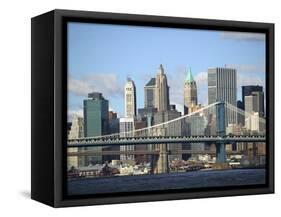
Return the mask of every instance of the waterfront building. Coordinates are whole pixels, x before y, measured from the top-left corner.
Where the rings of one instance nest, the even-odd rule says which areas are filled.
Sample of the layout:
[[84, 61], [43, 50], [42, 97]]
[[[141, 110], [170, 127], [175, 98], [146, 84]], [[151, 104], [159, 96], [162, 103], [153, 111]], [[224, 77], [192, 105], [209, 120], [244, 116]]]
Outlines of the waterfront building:
[[[74, 115], [72, 119], [71, 126], [70, 131], [69, 129], [68, 139], [74, 139], [81, 138], [85, 135], [84, 134], [83, 118], [78, 116], [79, 115]], [[85, 161], [84, 157], [73, 156], [69, 156], [67, 159], [68, 170], [69, 169], [72, 167], [76, 167], [75, 168], [82, 166], [84, 166], [84, 161]], [[77, 152], [81, 150], [81, 148], [68, 148], [67, 152]]]
[[[87, 137], [92, 137], [104, 135], [108, 134], [108, 126], [109, 122], [108, 117], [109, 119], [108, 112], [108, 100], [107, 100], [103, 97], [101, 93], [95, 92], [88, 94], [88, 98], [83, 101], [84, 108], [83, 106], [84, 120], [84, 136]], [[102, 147], [93, 147], [91, 148], [87, 148], [87, 150], [89, 149], [98, 152], [100, 152], [100, 155], [91, 156], [87, 157], [86, 164], [91, 164], [102, 163], [103, 160], [102, 155]]]
[[[135, 120], [134, 125], [134, 129], [138, 132], [135, 132], [135, 136], [138, 137], [138, 136], [142, 136], [143, 131], [139, 131], [139, 132], [136, 130], [142, 129], [147, 127], [147, 120], [145, 119], [137, 119], [139, 120]], [[139, 164], [147, 163], [149, 158], [148, 155], [144, 154], [136, 154], [134, 158], [136, 163]], [[145, 144], [141, 144], [143, 145], [137, 145], [135, 146], [135, 150], [140, 152], [149, 150], [148, 149], [149, 145]]]
[[[157, 112], [157, 109], [152, 107], [148, 107], [146, 108], [142, 108], [138, 109], [138, 120], [142, 120], [141, 121], [146, 123], [146, 127], [152, 127], [150, 126], [154, 125], [154, 116]], [[152, 144], [147, 144], [146, 147], [147, 150], [152, 151], [154, 147]], [[151, 162], [152, 160], [152, 156], [150, 155], [148, 155], [146, 159], [147, 159], [147, 162]]]
[[108, 116], [109, 114], [109, 127], [108, 134], [112, 134], [119, 133], [119, 118], [117, 118], [117, 113], [113, 112], [114, 111], [109, 111]]
[[191, 69], [189, 69], [187, 73], [187, 74], [184, 85], [184, 114], [187, 114], [192, 112], [193, 108], [197, 106], [197, 89], [196, 82], [193, 78], [191, 71]]
[[[123, 137], [134, 137], [134, 133], [133, 132], [135, 129], [134, 122], [135, 124], [135, 119], [132, 117], [128, 117], [124, 118], [120, 118], [120, 136]], [[120, 146], [120, 151], [134, 151], [135, 149], [135, 145], [123, 145], [125, 146]], [[134, 155], [132, 154], [121, 154], [120, 156], [120, 160], [134, 160]]]
[[[190, 136], [201, 136], [205, 135], [206, 129], [208, 125], [208, 120], [206, 116], [202, 113], [198, 113], [189, 117], [185, 122], [185, 131], [183, 135]], [[189, 144], [184, 144], [183, 146], [183, 150], [187, 150], [198, 151], [198, 152], [206, 150], [205, 149], [205, 147], [204, 143], [191, 143]], [[192, 155], [185, 155], [184, 158], [186, 160]]]
[[265, 129], [262, 129], [262, 126], [260, 122], [260, 117], [258, 112], [252, 112], [251, 115], [247, 115], [245, 119], [245, 125], [246, 129], [251, 130], [249, 131], [254, 131], [258, 133], [259, 132], [261, 132]]
[[125, 117], [130, 118], [135, 117], [136, 115], [136, 108], [137, 104], [136, 99], [136, 89], [134, 81], [130, 78], [128, 78], [124, 88], [125, 100]]
[[[113, 112], [114, 111], [109, 111], [108, 115], [109, 117], [109, 127], [108, 134], [118, 134], [120, 131], [120, 122], [118, 116], [117, 118], [117, 113]], [[120, 155], [106, 155], [108, 156], [104, 156], [104, 160], [108, 162], [112, 162], [114, 160], [118, 160], [120, 159]], [[118, 146], [116, 146], [112, 145], [114, 146], [109, 146], [105, 148], [102, 149], [105, 151], [120, 151], [120, 147]]]
[[83, 118], [78, 116], [79, 115], [73, 115], [72, 122], [71, 121], [71, 126], [68, 137], [70, 139], [82, 138], [84, 135], [84, 123]]
[[[214, 103], [218, 101], [223, 101], [228, 103], [231, 104], [236, 107], [237, 99], [237, 73], [236, 69], [232, 68], [222, 68], [216, 67], [218, 68], [209, 68], [208, 71], [208, 104], [210, 104]], [[226, 111], [226, 125], [230, 124], [237, 123], [237, 116], [236, 112], [232, 111]]]

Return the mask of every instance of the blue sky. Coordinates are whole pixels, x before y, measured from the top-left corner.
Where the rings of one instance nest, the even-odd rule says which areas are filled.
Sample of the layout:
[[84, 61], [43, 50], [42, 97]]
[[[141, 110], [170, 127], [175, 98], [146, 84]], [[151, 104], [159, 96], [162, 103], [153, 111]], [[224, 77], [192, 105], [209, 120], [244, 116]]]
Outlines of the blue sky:
[[87, 98], [87, 93], [94, 91], [102, 92], [105, 98], [109, 100], [111, 110], [116, 111], [121, 118], [124, 113], [124, 96], [123, 89], [128, 76], [134, 80], [137, 90], [137, 105], [140, 109], [144, 104], [144, 86], [151, 77], [155, 77], [159, 65], [163, 64], [170, 88], [170, 102], [176, 105], [181, 112], [183, 108], [183, 93], [184, 79], [189, 66], [197, 83], [199, 104], [207, 104], [207, 71], [209, 67], [221, 67], [225, 66], [237, 68], [238, 79], [238, 99], [241, 99], [241, 85], [264, 85], [265, 79], [265, 35], [261, 34], [199, 30], [193, 30], [169, 28], [142, 27], [121, 25], [74, 23], [68, 23], [68, 110], [69, 118], [75, 113], [82, 114], [83, 99]]

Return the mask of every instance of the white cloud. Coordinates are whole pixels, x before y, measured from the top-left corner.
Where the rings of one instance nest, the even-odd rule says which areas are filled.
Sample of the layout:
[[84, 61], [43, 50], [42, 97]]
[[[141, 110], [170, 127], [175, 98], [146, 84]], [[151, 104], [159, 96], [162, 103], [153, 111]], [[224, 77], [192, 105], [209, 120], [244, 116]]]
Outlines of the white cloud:
[[78, 96], [87, 96], [88, 93], [96, 91], [96, 92], [100, 92], [106, 97], [122, 96], [123, 94], [123, 87], [119, 84], [118, 79], [116, 74], [96, 74], [89, 76], [81, 78], [82, 79], [77, 79], [70, 77], [68, 85], [69, 92], [71, 92]]
[[174, 104], [176, 106], [176, 110], [180, 112], [181, 112], [182, 116], [184, 113], [184, 108], [183, 103], [181, 104], [172, 102], [169, 104]]
[[258, 65], [252, 64], [227, 64], [226, 66], [228, 67], [238, 69], [236, 70], [240, 73], [250, 73], [265, 72], [265, 62], [263, 61], [264, 62]]
[[261, 41], [264, 41], [265, 39], [265, 34], [261, 33], [256, 33], [240, 32], [232, 32], [226, 31], [221, 33], [222, 38], [226, 39], [243, 40]]
[[240, 88], [241, 86], [252, 85], [258, 85], [265, 86], [265, 81], [262, 79], [257, 77], [249, 76], [238, 74], [237, 77], [237, 88]]
[[80, 117], [83, 117], [83, 109], [79, 109], [75, 110], [68, 110], [68, 122], [71, 122], [75, 114], [76, 115]]
[[197, 86], [207, 86], [207, 72], [201, 72], [197, 74], [194, 79], [196, 82]]
[[169, 74], [168, 79], [168, 84], [170, 88], [170, 102], [175, 102], [171, 104], [182, 105], [183, 105], [184, 95], [183, 97], [184, 89], [184, 82], [187, 68], [183, 66], [178, 66], [175, 71], [174, 73]]
[[207, 72], [200, 72], [195, 76], [194, 80], [195, 79], [197, 86], [198, 103], [201, 104], [206, 105], [208, 102], [208, 91]]
[[95, 86], [92, 84], [91, 84], [84, 80], [81, 80], [70, 78], [68, 82], [68, 87], [69, 91], [75, 94], [75, 95], [82, 96], [87, 96], [87, 94], [95, 89]]

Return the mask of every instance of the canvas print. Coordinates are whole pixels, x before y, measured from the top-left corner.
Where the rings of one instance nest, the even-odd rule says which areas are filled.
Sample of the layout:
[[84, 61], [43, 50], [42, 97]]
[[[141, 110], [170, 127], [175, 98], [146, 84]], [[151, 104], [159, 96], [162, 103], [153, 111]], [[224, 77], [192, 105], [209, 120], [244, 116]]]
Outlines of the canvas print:
[[266, 119], [266, 42], [264, 33], [240, 32], [125, 25], [95, 23], [67, 22], [67, 125], [67, 180], [67, 195], [95, 195], [112, 193], [147, 192], [182, 189], [187, 190], [227, 187], [255, 186], [266, 184], [267, 168]]

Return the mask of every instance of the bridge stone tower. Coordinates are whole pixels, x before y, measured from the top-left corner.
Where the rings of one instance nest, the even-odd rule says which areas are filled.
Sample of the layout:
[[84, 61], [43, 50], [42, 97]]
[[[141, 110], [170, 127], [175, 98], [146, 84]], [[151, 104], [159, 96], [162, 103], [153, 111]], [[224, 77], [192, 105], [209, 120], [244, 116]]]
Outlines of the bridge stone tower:
[[[225, 103], [226, 102], [222, 101], [217, 104], [216, 105], [216, 114], [217, 132], [217, 136], [224, 137], [225, 135]], [[226, 159], [225, 143], [220, 141], [216, 143], [216, 162], [219, 163], [224, 163]]]
[[[168, 148], [168, 144], [166, 143], [160, 143], [162, 144], [158, 144], [154, 145], [154, 149], [155, 149], [159, 151], [159, 155], [154, 155], [152, 158], [152, 168], [153, 172], [157, 174], [164, 173], [168, 173], [169, 171]], [[159, 128], [156, 133], [157, 136], [165, 135], [166, 134], [166, 130], [163, 126], [163, 128]]]
[[167, 144], [166, 143], [164, 144], [160, 144], [159, 151], [159, 156], [157, 164], [157, 173], [168, 173], [169, 171], [168, 159], [168, 155]]

